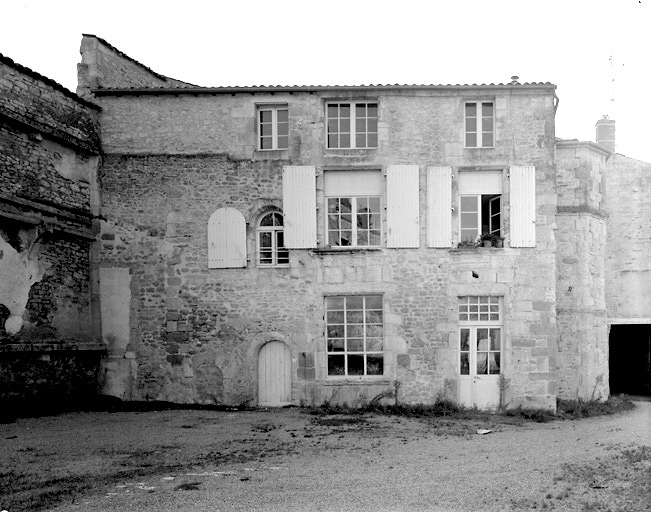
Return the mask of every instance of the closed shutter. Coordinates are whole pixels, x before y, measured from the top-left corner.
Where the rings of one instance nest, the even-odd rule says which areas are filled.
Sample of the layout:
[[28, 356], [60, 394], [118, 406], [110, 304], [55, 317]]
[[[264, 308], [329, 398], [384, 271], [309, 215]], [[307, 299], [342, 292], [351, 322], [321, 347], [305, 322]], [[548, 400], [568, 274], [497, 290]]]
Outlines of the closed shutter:
[[452, 244], [452, 233], [451, 229], [452, 217], [452, 198], [451, 167], [447, 166], [430, 166], [427, 171], [427, 198], [428, 202], [427, 225], [427, 238], [429, 247], [442, 248], [449, 248]]
[[283, 181], [282, 185], [284, 222], [285, 247], [297, 249], [302, 248], [316, 248], [316, 193], [315, 166], [284, 166], [283, 171]]
[[387, 169], [387, 248], [419, 248], [419, 167], [415, 165], [390, 165]]
[[208, 225], [208, 258], [209, 268], [241, 268], [247, 266], [246, 243], [246, 224], [243, 215], [236, 209], [228, 207], [216, 210], [210, 217]]
[[511, 247], [535, 247], [536, 239], [535, 221], [536, 217], [535, 172], [535, 166], [510, 166], [510, 243]]

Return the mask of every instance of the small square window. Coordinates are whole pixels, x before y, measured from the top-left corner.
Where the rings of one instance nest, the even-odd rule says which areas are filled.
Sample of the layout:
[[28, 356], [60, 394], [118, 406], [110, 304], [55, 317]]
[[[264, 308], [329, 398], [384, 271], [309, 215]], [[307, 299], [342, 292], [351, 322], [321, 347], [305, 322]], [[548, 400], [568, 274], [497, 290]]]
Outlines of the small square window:
[[378, 147], [378, 104], [367, 102], [350, 102], [338, 103], [328, 103], [326, 107], [327, 147], [331, 149], [362, 149]]

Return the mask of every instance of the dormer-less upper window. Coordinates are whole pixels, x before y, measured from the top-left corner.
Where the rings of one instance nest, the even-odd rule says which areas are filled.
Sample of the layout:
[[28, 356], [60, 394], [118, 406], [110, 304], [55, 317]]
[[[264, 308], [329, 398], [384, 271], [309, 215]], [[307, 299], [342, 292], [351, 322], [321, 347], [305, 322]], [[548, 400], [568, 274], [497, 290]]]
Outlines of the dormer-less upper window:
[[326, 107], [327, 115], [327, 149], [362, 149], [378, 147], [378, 104], [373, 102], [329, 102]]
[[273, 105], [269, 106], [258, 106], [257, 112], [258, 116], [258, 150], [279, 150], [288, 149], [288, 110], [287, 105]]
[[490, 148], [494, 147], [495, 138], [494, 135], [494, 101], [467, 101], [465, 104], [465, 148]]

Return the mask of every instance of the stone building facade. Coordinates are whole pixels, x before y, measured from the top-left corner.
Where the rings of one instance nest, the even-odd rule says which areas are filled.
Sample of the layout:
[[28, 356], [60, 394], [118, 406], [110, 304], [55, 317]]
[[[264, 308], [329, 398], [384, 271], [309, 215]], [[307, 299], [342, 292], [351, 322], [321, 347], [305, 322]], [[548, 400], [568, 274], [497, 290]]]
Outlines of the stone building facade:
[[98, 133], [99, 107], [77, 96], [55, 82], [0, 55], [0, 373], [2, 381], [0, 399], [18, 399], [56, 392], [66, 393], [74, 388], [97, 389], [99, 361], [104, 348], [99, 339], [99, 302], [91, 271], [91, 258], [95, 237], [95, 219], [99, 201], [96, 179], [99, 164], [100, 142]]
[[[104, 340], [108, 345], [107, 392], [128, 399], [237, 404], [356, 403], [397, 392], [401, 402], [434, 402], [439, 396], [481, 407], [529, 405], [554, 409], [559, 387], [556, 299], [557, 170], [555, 163], [555, 86], [546, 83], [473, 86], [278, 87], [200, 88], [161, 77], [96, 37], [87, 35], [83, 39], [78, 93], [101, 106], [103, 161], [100, 183], [102, 214], [99, 268]], [[503, 240], [503, 247], [477, 247], [475, 238], [489, 230]]]

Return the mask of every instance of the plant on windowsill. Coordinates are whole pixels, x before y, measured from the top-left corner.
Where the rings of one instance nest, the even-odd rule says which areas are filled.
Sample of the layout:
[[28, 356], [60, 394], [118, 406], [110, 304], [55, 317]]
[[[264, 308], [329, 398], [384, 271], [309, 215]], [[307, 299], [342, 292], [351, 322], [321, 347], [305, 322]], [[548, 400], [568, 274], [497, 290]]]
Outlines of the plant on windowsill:
[[496, 247], [501, 248], [503, 245], [503, 238], [495, 234], [482, 234], [481, 237], [481, 242], [484, 247]]
[[474, 240], [462, 240], [458, 242], [457, 247], [459, 249], [470, 248], [474, 248], [479, 247], [480, 243], [479, 245], [478, 239]]

